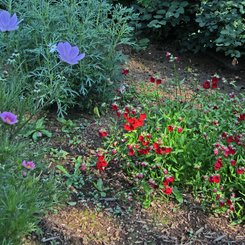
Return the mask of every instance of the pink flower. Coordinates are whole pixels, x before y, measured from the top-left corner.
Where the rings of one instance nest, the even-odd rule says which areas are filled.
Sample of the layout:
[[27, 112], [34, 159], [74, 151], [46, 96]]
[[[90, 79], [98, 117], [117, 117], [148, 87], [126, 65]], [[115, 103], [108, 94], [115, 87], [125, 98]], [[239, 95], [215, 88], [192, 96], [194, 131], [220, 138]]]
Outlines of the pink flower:
[[183, 129], [182, 127], [178, 127], [177, 131], [179, 132], [177, 133], [182, 133]]
[[32, 161], [28, 161], [24, 160], [22, 163], [22, 166], [29, 170], [31, 170], [35, 169], [36, 166], [34, 162]]
[[5, 123], [11, 125], [16, 124], [18, 122], [17, 117], [17, 116], [10, 112], [2, 112], [0, 115], [1, 120]]
[[218, 148], [215, 148], [214, 150], [214, 154], [217, 155], [218, 155]]

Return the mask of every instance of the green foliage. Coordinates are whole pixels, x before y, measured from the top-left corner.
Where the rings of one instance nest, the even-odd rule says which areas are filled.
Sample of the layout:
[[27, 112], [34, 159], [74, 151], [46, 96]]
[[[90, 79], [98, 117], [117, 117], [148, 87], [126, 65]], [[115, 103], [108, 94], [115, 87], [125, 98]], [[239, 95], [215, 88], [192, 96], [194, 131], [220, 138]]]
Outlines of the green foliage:
[[[140, 91], [136, 93], [135, 90], [125, 94], [121, 99], [117, 98], [113, 105], [122, 115], [114, 124], [104, 141], [104, 156], [108, 162], [112, 159], [122, 164], [126, 173], [137, 187], [137, 192], [140, 196], [144, 207], [148, 207], [153, 199], [157, 196], [163, 196], [171, 194], [179, 203], [183, 203], [182, 191], [190, 191], [201, 200], [204, 207], [218, 213], [228, 212], [232, 218], [238, 222], [244, 221], [244, 193], [245, 172], [244, 157], [245, 153], [244, 146], [244, 96], [238, 97], [233, 94], [225, 95], [219, 92], [215, 85], [220, 86], [221, 80], [216, 76], [211, 78], [211, 89], [206, 89], [194, 86], [191, 98], [184, 98], [186, 92], [183, 86], [183, 82], [178, 79], [176, 64], [174, 62], [175, 77], [172, 81], [166, 82], [162, 85], [152, 83], [142, 84]], [[144, 112], [147, 119], [139, 124], [138, 120]], [[162, 98], [162, 94], [166, 95], [171, 94], [170, 98]], [[135, 124], [138, 126], [129, 128], [129, 124]], [[125, 106], [125, 101], [130, 104]]]
[[57, 186], [54, 185], [54, 180], [43, 180], [37, 177], [30, 175], [24, 178], [20, 171], [14, 174], [12, 173], [13, 169], [9, 169], [1, 165], [0, 183], [2, 187], [0, 194], [1, 201], [0, 204], [0, 242], [5, 240], [14, 244], [19, 244], [23, 236], [35, 230], [37, 225], [40, 220], [40, 216], [44, 214], [44, 211], [51, 207], [54, 203], [53, 201], [58, 199], [59, 193], [57, 193]]
[[196, 21], [199, 26], [199, 34], [196, 34], [201, 38], [205, 38], [205, 43], [206, 47], [216, 47], [216, 50], [224, 51], [226, 55], [239, 58], [245, 52], [240, 50], [245, 42], [245, 36], [244, 32], [245, 26], [243, 16], [245, 12], [245, 2], [241, 0], [235, 1], [229, 1], [213, 0], [211, 1], [202, 1], [199, 10], [196, 15]]
[[[1, 34], [0, 39], [0, 49], [3, 54], [2, 58], [8, 59], [14, 52], [18, 52], [18, 64], [34, 90], [36, 92], [35, 97], [39, 104], [43, 105], [47, 102], [57, 104], [59, 115], [63, 115], [69, 107], [75, 104], [80, 104], [81, 106], [90, 105], [97, 102], [99, 96], [108, 95], [108, 92], [114, 83], [121, 75], [121, 69], [120, 65], [124, 62], [125, 58], [121, 52], [117, 50], [117, 46], [127, 44], [131, 45], [130, 36], [132, 28], [128, 26], [129, 20], [133, 17], [132, 10], [120, 5], [113, 6], [101, 0], [85, 1], [70, 1], [66, 0], [58, 1], [35, 1], [5, 1], [4, 7], [12, 12], [17, 12], [18, 17], [23, 20], [19, 25], [19, 29], [13, 32]], [[71, 66], [65, 63], [59, 62], [57, 52], [54, 51], [56, 43], [67, 41], [79, 47], [80, 51], [85, 53], [86, 57], [82, 60], [77, 65]]]
[[[140, 35], [152, 31], [154, 37], [170, 36], [173, 38], [178, 39], [182, 49], [184, 50], [188, 49], [196, 52], [210, 48], [214, 48], [218, 51], [224, 52], [228, 56], [239, 58], [244, 54], [244, 50], [245, 36], [244, 31], [245, 27], [244, 18], [244, 12], [245, 4], [243, 0], [233, 1], [218, 0], [190, 1], [182, 1], [178, 0], [170, 1], [162, 1], [158, 0], [154, 1], [144, 0], [136, 0], [126, 4], [131, 4], [139, 15], [136, 22], [133, 23]], [[125, 1], [120, 2], [125, 3]]]
[[[48, 179], [44, 177], [42, 173], [47, 171], [43, 164], [45, 163], [40, 161], [41, 156], [40, 149], [37, 149], [36, 144], [24, 136], [29, 132], [34, 135], [37, 130], [41, 130], [45, 133], [41, 119], [35, 124], [34, 122], [37, 118], [37, 114], [41, 109], [36, 102], [33, 92], [26, 78], [17, 65], [18, 54], [16, 53], [10, 60], [1, 59], [0, 71], [0, 113], [5, 112], [11, 112], [17, 116], [17, 120], [15, 124], [9, 124], [0, 119], [0, 183], [1, 187], [0, 192], [0, 244], [21, 244], [22, 238], [30, 232], [35, 230], [37, 225], [45, 211], [51, 207], [64, 194], [62, 190], [56, 191], [59, 187], [51, 173]], [[37, 166], [34, 170], [25, 169], [22, 165], [23, 160], [30, 161], [34, 161]]]
[[[29, 130], [25, 135], [26, 137], [30, 137], [31, 136], [34, 141], [36, 141], [42, 137], [45, 136], [50, 138], [52, 135], [52, 133], [48, 131], [45, 127], [44, 122], [44, 118], [42, 118], [38, 119], [35, 123], [35, 125], [31, 125], [32, 129]], [[34, 130], [33, 128], [34, 126]]]

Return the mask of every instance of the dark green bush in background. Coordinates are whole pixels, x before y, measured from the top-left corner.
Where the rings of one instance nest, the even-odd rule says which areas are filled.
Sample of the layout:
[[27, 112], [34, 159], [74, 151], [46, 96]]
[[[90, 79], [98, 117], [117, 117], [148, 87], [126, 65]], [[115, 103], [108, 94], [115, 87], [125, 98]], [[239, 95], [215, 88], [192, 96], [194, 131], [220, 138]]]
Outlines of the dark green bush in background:
[[181, 44], [181, 48], [191, 50], [195, 52], [209, 48], [214, 48], [218, 51], [222, 51], [227, 55], [238, 58], [244, 55], [245, 33], [244, 11], [245, 7], [245, 3], [243, 0], [231, 1], [220, 0], [186, 1], [179, 0], [169, 1], [165, 1], [157, 0], [153, 1], [145, 0], [139, 0], [135, 1], [119, 1], [121, 2], [134, 7], [136, 13], [140, 13], [136, 23], [134, 23], [140, 34], [151, 31], [153, 38], [158, 37], [166, 37], [170, 35]]

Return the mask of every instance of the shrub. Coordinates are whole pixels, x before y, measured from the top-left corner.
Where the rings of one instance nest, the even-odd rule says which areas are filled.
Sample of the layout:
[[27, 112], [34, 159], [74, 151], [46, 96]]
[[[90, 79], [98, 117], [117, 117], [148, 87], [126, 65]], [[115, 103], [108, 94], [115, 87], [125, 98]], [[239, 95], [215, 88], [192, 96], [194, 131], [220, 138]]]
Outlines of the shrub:
[[[216, 0], [208, 1], [181, 1], [177, 0], [173, 1], [159, 1], [137, 0], [126, 4], [133, 4], [135, 11], [140, 15], [134, 24], [138, 31], [138, 33], [144, 36], [143, 32], [147, 32], [152, 31], [154, 39], [157, 35], [158, 38], [170, 36], [178, 40], [183, 50], [187, 49], [196, 52], [204, 50], [208, 48], [212, 48], [225, 53], [225, 55], [238, 58], [244, 54], [244, 44], [245, 40], [244, 31], [245, 26], [243, 19], [245, 5], [243, 0], [233, 1]], [[120, 1], [124, 3], [126, 1]]]
[[[9, 57], [14, 51], [20, 54], [19, 62], [20, 68], [28, 78], [30, 84], [36, 92], [36, 98], [41, 105], [48, 101], [57, 104], [59, 114], [65, 113], [66, 109], [75, 104], [88, 104], [95, 103], [99, 96], [105, 95], [115, 82], [120, 76], [120, 66], [124, 61], [124, 55], [117, 49], [119, 45], [132, 44], [129, 37], [133, 29], [128, 26], [128, 22], [132, 17], [132, 10], [119, 5], [113, 6], [101, 0], [85, 1], [72, 1], [64, 0], [56, 2], [35, 0], [31, 2], [25, 1], [16, 1], [7, 3], [3, 6], [12, 12], [16, 12], [18, 16], [22, 21], [19, 25], [19, 29], [10, 33], [4, 33], [0, 37], [0, 46], [4, 53], [4, 57]], [[81, 53], [85, 53], [85, 58], [75, 65], [70, 65], [59, 60], [56, 50], [57, 43], [66, 41], [79, 48]]]

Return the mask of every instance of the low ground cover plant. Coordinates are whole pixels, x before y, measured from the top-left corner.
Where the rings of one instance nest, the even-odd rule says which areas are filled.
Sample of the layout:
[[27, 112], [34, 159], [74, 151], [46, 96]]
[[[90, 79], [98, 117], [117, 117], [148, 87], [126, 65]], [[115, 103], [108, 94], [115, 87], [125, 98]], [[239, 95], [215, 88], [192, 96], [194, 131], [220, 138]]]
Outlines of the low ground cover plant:
[[[146, 90], [143, 89], [137, 92], [131, 92], [123, 94], [113, 102], [112, 109], [115, 113], [117, 118], [110, 130], [101, 129], [99, 133], [104, 140], [104, 148], [98, 150], [96, 167], [101, 171], [106, 171], [108, 164], [121, 164], [136, 185], [144, 206], [148, 207], [153, 199], [158, 195], [175, 197], [179, 202], [183, 202], [182, 192], [189, 190], [198, 197], [204, 207], [218, 213], [229, 213], [232, 218], [238, 222], [242, 222], [244, 211], [244, 136], [244, 97], [232, 93], [228, 95], [219, 92], [219, 87], [223, 81], [216, 75], [204, 81], [202, 86], [197, 86], [193, 88], [192, 96], [188, 99], [183, 96], [185, 89], [183, 84], [174, 79], [175, 83], [173, 87], [173, 81], [168, 82], [152, 75], [146, 83]], [[169, 53], [165, 56], [176, 66], [177, 59]], [[166, 89], [172, 84], [172, 97], [167, 97]], [[131, 103], [125, 105], [125, 100]]]

